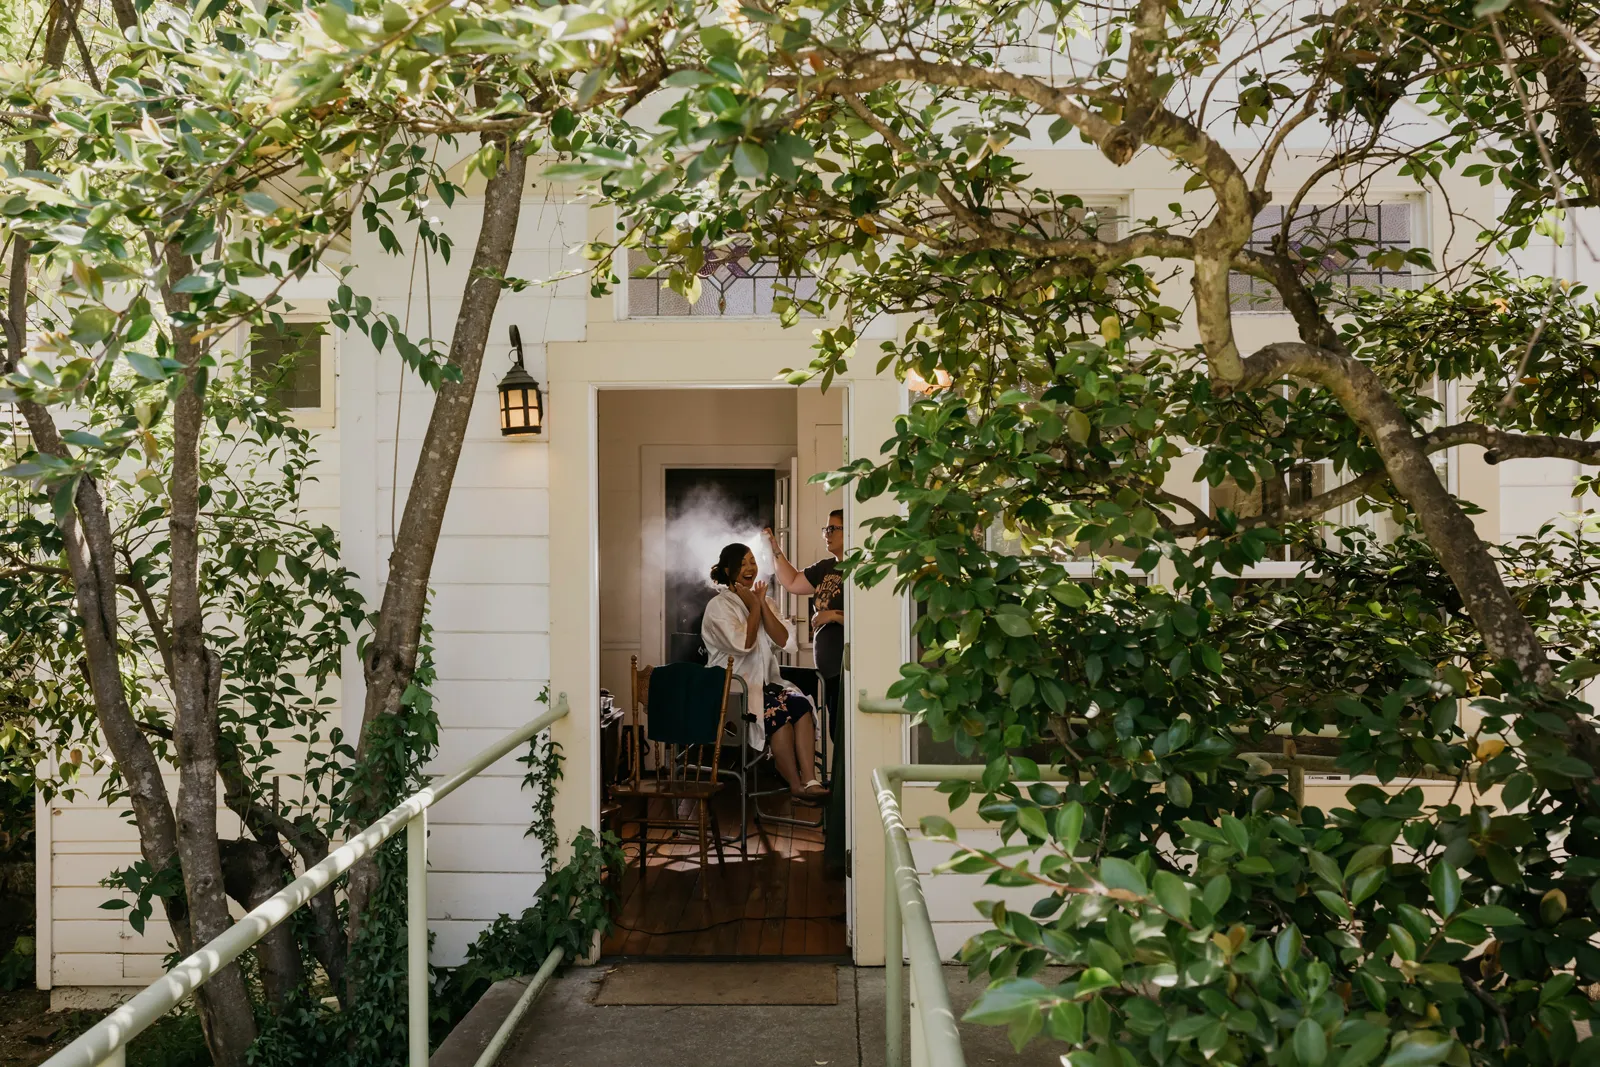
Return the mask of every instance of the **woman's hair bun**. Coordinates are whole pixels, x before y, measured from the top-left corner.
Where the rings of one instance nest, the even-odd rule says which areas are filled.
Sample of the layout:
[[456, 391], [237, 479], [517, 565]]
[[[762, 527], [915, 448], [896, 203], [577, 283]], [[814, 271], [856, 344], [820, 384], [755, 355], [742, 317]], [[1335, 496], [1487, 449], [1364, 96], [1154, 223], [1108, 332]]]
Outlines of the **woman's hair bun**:
[[709, 573], [711, 580], [718, 585], [731, 586], [743, 565], [745, 557], [750, 551], [748, 547], [742, 543], [730, 543], [723, 548], [716, 564], [714, 564]]

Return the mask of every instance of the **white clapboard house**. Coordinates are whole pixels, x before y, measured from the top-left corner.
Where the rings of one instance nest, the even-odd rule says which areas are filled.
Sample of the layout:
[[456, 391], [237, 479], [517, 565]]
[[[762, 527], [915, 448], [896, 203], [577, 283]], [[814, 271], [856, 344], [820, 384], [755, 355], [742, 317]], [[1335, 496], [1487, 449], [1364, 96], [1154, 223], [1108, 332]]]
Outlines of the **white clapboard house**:
[[[780, 371], [810, 362], [810, 329], [782, 329], [771, 311], [773, 282], [766, 265], [730, 257], [704, 279], [704, 297], [692, 307], [653, 280], [629, 280], [612, 296], [590, 297], [586, 279], [574, 278], [503, 295], [432, 578], [443, 772], [536, 713], [543, 687], [566, 694], [574, 712], [553, 731], [568, 759], [555, 810], [562, 841], [600, 817], [596, 712], [601, 688], [626, 699], [631, 658], [660, 663], [670, 654], [674, 631], [669, 599], [683, 548], [666, 537], [668, 505], [716, 471], [762, 481], [799, 562], [817, 558], [829, 509], [843, 507], [852, 532], [868, 509], [807, 483], [811, 475], [875, 450], [909, 400], [906, 386], [861, 360], [826, 392], [778, 384]], [[316, 428], [321, 465], [304, 501], [313, 518], [339, 530], [345, 562], [377, 601], [399, 509], [429, 413], [432, 394], [360, 334], [328, 330], [313, 373], [299, 376], [290, 400], [302, 424]], [[104, 876], [137, 858], [136, 836], [117, 811], [94, 801], [92, 788], [75, 800], [41, 804], [38, 813], [38, 980], [58, 1004], [103, 1002], [157, 977], [170, 943], [159, 920], [137, 935], [120, 912], [105, 910]], [[508, 760], [447, 799], [433, 814], [428, 892], [436, 963], [452, 963], [490, 919], [530, 903], [542, 870], [520, 765]], [[861, 965], [883, 962], [882, 840], [867, 773], [880, 764], [948, 759], [902, 717], [860, 714], [849, 698], [849, 952]], [[1573, 509], [1574, 464], [1552, 459], [1487, 465], [1475, 448], [1444, 455], [1450, 487], [1484, 509], [1474, 520], [1490, 540], [1527, 533]], [[1041, 139], [1024, 160], [1038, 179], [1077, 193], [1106, 221], [1155, 216], [1186, 195], [1183, 173], [1148, 154], [1119, 170], [1091, 149]], [[584, 266], [574, 247], [615, 229], [613, 214], [539, 178], [532, 167], [510, 275], [546, 279]], [[411, 323], [452, 321], [468, 257], [427, 263], [429, 309], [420, 277], [358, 229], [343, 257], [353, 288]], [[848, 693], [884, 694], [908, 650], [908, 607], [886, 586], [849, 593]], [[1365, 191], [1387, 243], [1428, 245], [1445, 262], [1467, 254], [1472, 227], [1449, 223], [1443, 199], [1390, 176]], [[527, 368], [543, 388], [543, 433], [501, 436], [495, 384], [510, 367], [512, 326], [523, 338]], [[941, 874], [928, 880], [930, 907], [945, 952], [978, 928], [975, 878]], [[1287, 316], [1265, 303], [1237, 316], [1243, 349], [1293, 333]], [[1317, 165], [1320, 136], [1308, 125], [1274, 179], [1290, 192]], [[326, 319], [332, 274], [288, 292], [298, 319]], [[1493, 191], [1458, 181], [1448, 188], [1454, 211], [1494, 217]], [[481, 184], [440, 214], [457, 237], [476, 232]], [[338, 695], [347, 721], [359, 718], [362, 681], [352, 650]], [[1560, 253], [1562, 276], [1593, 281], [1600, 272], [1572, 243]], [[944, 810], [931, 789], [908, 787], [907, 816]], [[1261, 576], [1282, 576], [1300, 563], [1263, 563]], [[1548, 271], [1549, 252], [1533, 252], [1527, 262]], [[982, 835], [975, 813], [961, 813], [961, 823]], [[924, 871], [941, 858], [919, 847]]]

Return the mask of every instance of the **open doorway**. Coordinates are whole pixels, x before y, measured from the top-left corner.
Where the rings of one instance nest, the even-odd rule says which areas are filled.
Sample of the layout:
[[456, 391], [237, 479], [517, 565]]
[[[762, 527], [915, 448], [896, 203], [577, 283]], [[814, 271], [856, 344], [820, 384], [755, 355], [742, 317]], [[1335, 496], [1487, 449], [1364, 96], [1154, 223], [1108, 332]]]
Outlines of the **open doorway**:
[[762, 468], [732, 468], [669, 467], [664, 469], [664, 539], [667, 546], [663, 596], [668, 643], [665, 654], [668, 662], [707, 662], [699, 636], [705, 608], [717, 590], [707, 582], [708, 563], [729, 539], [742, 537], [756, 542], [754, 546], [760, 552], [760, 531], [778, 523], [776, 501], [780, 493], [778, 471]]
[[[750, 729], [737, 688], [730, 698], [708, 830], [660, 826], [681, 812], [682, 801], [634, 796], [624, 784], [630, 773], [643, 776], [659, 751], [649, 739], [649, 706], [633, 709], [634, 669], [670, 663], [705, 663], [699, 628], [706, 605], [718, 592], [708, 575], [725, 543], [745, 543], [756, 553], [762, 581], [770, 582], [774, 607], [794, 634], [793, 648], [781, 656], [783, 675], [825, 705], [811, 655], [810, 599], [782, 591], [762, 530], [773, 528], [787, 557], [803, 566], [823, 553], [821, 530], [835, 501], [807, 479], [843, 462], [843, 392], [781, 388], [603, 389], [598, 398], [601, 683], [614, 709], [602, 733], [601, 803], [605, 823], [624, 839], [627, 860], [616, 927], [602, 948], [605, 955], [721, 957], [842, 956], [848, 951], [841, 819], [827, 819], [827, 805], [796, 804], [782, 786], [770, 754], [756, 749], [762, 726]], [[836, 745], [828, 717], [836, 710], [818, 706], [815, 775], [828, 780]]]

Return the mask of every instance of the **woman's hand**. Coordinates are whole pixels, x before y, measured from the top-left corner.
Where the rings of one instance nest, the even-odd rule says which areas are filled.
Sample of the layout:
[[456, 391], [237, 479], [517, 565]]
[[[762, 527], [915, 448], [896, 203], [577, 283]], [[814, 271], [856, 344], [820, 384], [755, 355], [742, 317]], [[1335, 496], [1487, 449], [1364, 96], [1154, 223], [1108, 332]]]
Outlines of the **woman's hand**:
[[757, 582], [748, 587], [734, 585], [733, 590], [751, 613], [759, 613], [762, 609], [762, 605], [766, 598], [767, 585], [763, 582]]
[[770, 547], [774, 558], [782, 557], [783, 553], [773, 528], [769, 526], [763, 528], [763, 533], [768, 541]]
[[844, 611], [835, 609], [820, 610], [814, 614], [811, 621], [813, 631], [829, 624], [844, 624]]

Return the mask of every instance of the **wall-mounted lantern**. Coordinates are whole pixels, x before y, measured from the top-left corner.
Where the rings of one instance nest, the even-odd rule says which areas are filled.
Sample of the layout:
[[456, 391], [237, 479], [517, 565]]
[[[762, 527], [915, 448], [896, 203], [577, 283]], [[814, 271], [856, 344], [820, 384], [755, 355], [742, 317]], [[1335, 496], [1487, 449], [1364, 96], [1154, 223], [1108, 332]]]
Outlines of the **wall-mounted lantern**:
[[510, 340], [515, 358], [513, 365], [498, 385], [500, 404], [500, 427], [503, 437], [542, 433], [542, 396], [538, 383], [525, 369], [523, 350], [518, 326], [512, 325], [510, 329]]

